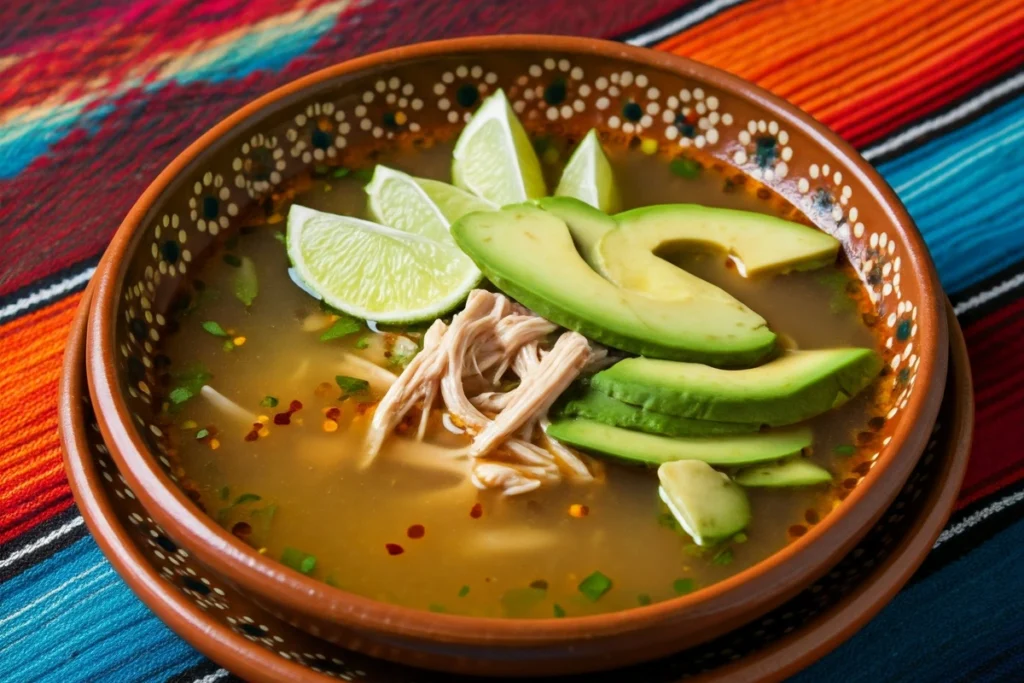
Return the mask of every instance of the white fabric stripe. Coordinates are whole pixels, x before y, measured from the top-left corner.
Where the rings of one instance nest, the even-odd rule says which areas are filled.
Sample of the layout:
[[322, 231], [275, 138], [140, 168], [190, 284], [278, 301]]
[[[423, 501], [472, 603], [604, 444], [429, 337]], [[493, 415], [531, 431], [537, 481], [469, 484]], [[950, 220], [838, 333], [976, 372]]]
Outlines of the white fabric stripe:
[[97, 268], [89, 266], [82, 271], [62, 280], [23, 297], [0, 309], [0, 322], [3, 322], [22, 311], [38, 304], [50, 301], [88, 282]]
[[954, 310], [955, 314], [959, 316], [965, 312], [971, 310], [999, 297], [1004, 294], [1017, 288], [1024, 284], [1024, 271], [1002, 282], [990, 289], [972, 296], [966, 300], [955, 305]]
[[743, 0], [715, 0], [705, 5], [685, 14], [671, 21], [625, 41], [628, 44], [639, 46], [649, 46], [680, 31], [690, 27], [706, 19], [723, 10], [743, 2]]
[[[0, 626], [13, 620], [22, 614], [30, 610], [37, 605], [47, 602], [51, 597], [60, 593], [69, 585], [80, 582], [82, 578], [87, 576], [100, 569], [107, 570], [97, 578], [101, 578], [108, 574], [112, 574], [113, 570], [107, 561], [104, 559], [90, 568], [71, 578], [27, 604], [20, 609], [0, 619]], [[76, 587], [82, 589], [92, 585], [93, 581], [88, 584], [80, 585]]]
[[973, 98], [934, 118], [924, 121], [881, 143], [863, 150], [861, 154], [865, 159], [870, 160], [894, 151], [923, 136], [940, 129], [954, 122], [967, 117], [978, 111], [993, 101], [1019, 88], [1024, 87], [1024, 71], [986, 90], [982, 91]]
[[933, 550], [988, 518], [1008, 508], [1020, 503], [1024, 498], [1024, 491], [1019, 491], [1001, 499], [982, 509], [970, 515], [961, 521], [949, 527], [942, 532], [933, 546]]
[[224, 669], [218, 669], [218, 670], [199, 679], [195, 679], [194, 683], [213, 683], [218, 680], [227, 676], [230, 673]]
[[8, 556], [0, 561], [0, 569], [3, 569], [15, 563], [23, 557], [32, 553], [62, 537], [84, 524], [84, 520], [80, 515], [74, 519], [28, 545], [15, 551]]

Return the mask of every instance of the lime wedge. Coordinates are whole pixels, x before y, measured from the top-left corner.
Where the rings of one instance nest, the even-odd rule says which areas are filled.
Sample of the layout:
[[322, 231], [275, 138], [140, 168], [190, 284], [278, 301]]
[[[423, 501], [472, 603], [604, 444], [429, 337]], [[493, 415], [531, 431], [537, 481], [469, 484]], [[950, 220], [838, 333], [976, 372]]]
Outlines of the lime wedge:
[[420, 234], [406, 232], [361, 219], [322, 212], [294, 204], [288, 213], [287, 232], [288, 256], [298, 277], [330, 306], [356, 317], [385, 323], [404, 323], [435, 319], [460, 304], [480, 279], [480, 274], [472, 261], [447, 238], [442, 241]]
[[452, 173], [454, 184], [499, 206], [521, 202], [545, 196], [547, 192], [539, 160], [523, 127], [514, 114], [503, 91], [499, 90], [484, 101], [465, 127], [454, 147]]
[[470, 212], [496, 210], [496, 205], [447, 183], [414, 177], [397, 170], [378, 165], [370, 182], [365, 189], [368, 195], [369, 212], [374, 219], [385, 225], [406, 232], [419, 234], [442, 243], [455, 244], [449, 233], [450, 224]]
[[620, 195], [614, 179], [612, 168], [604, 152], [595, 129], [591, 129], [574, 151], [563, 171], [559, 184], [555, 192], [555, 196], [565, 196], [577, 198], [608, 214], [617, 213], [621, 207]]

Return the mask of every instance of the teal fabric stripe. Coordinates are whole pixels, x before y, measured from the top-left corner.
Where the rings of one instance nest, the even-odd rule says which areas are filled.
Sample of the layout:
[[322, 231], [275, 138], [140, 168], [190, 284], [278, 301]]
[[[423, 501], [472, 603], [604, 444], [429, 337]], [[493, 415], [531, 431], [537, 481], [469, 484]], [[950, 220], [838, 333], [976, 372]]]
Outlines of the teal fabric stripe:
[[1020, 169], [1024, 168], [1024, 99], [1023, 95], [960, 129], [937, 138], [899, 158], [881, 165], [879, 169], [904, 202], [924, 236], [933, 256], [945, 289], [952, 294], [961, 291], [1021, 260], [1024, 247], [1024, 205], [1021, 201]]
[[1021, 680], [1020, 675], [1024, 670], [1024, 618], [1020, 615], [1024, 590], [1024, 520], [1020, 520], [992, 539], [930, 577], [905, 589], [873, 620], [847, 643], [792, 680], [796, 683], [817, 683], [821, 681], [843, 681], [847, 683], [877, 683], [881, 681], [916, 682]]
[[78, 681], [143, 681], [160, 680], [203, 661], [203, 657], [167, 628], [127, 587], [104, 557], [91, 537], [87, 537], [0, 585], [0, 671], [4, 680], [74, 683]]

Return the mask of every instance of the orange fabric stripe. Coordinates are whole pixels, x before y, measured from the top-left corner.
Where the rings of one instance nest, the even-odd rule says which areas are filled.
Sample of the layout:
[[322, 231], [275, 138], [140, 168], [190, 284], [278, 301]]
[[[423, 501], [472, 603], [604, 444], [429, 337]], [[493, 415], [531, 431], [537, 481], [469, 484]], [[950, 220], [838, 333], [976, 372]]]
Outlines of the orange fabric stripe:
[[71, 504], [70, 493], [64, 475], [57, 433], [57, 388], [66, 338], [82, 294], [75, 294], [49, 306], [0, 326], [0, 366], [3, 370], [0, 380], [0, 543], [12, 538], [45, 518], [66, 508]]

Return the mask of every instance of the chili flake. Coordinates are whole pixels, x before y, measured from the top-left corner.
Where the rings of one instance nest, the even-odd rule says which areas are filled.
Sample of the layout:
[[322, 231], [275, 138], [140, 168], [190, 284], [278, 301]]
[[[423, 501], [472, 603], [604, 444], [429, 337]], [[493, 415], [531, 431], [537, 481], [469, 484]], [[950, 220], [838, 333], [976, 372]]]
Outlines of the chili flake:
[[322, 424], [322, 427], [325, 432], [332, 433], [338, 430], [338, 424], [335, 420], [329, 419], [325, 419]]
[[252, 526], [245, 521], [236, 523], [232, 528], [231, 533], [236, 536], [243, 539], [252, 533]]
[[424, 537], [425, 533], [425, 529], [423, 525], [419, 524], [414, 524], [407, 529], [407, 534], [409, 538], [414, 539], [419, 539]]
[[209, 445], [212, 450], [217, 450], [220, 446], [220, 442], [219, 440], [215, 438], [211, 438], [209, 441]]
[[577, 518], [581, 518], [586, 517], [589, 513], [589, 507], [585, 505], [579, 504], [572, 504], [569, 508], [569, 513], [571, 517]]
[[337, 421], [341, 414], [341, 410], [337, 406], [326, 408], [325, 414], [326, 418], [332, 420]]
[[392, 543], [386, 543], [385, 547], [389, 555], [395, 556], [404, 553], [404, 548], [398, 544]]
[[294, 400], [290, 403], [288, 411], [275, 414], [274, 419], [274, 423], [278, 425], [287, 425], [291, 423], [291, 415], [299, 410], [303, 407], [301, 402], [297, 400]]
[[245, 435], [244, 440], [248, 442], [256, 441], [259, 437], [261, 429], [264, 429], [263, 424], [257, 421], [258, 422], [253, 423], [252, 429]]
[[478, 502], [473, 505], [470, 511], [471, 518], [475, 519], [479, 519], [483, 513], [483, 509], [482, 504]]
[[232, 340], [234, 345], [237, 346], [235, 347], [244, 345], [246, 341], [246, 337], [242, 336], [237, 336]]

